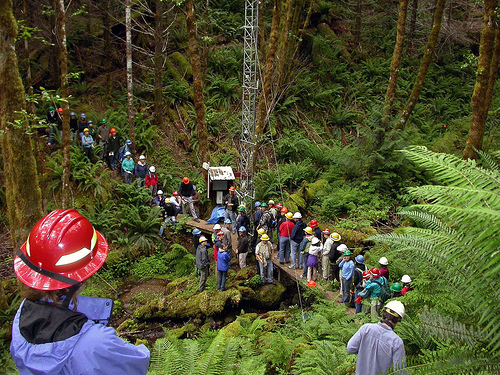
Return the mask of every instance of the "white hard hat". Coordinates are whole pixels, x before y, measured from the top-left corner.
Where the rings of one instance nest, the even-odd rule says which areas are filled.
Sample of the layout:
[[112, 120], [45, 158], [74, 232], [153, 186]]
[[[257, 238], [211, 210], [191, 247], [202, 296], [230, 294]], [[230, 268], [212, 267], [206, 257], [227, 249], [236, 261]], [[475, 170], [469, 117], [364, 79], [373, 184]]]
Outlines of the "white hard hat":
[[127, 156], [131, 155], [131, 152], [127, 151], [126, 153], [125, 151], [125, 156]]
[[386, 257], [381, 257], [378, 262], [379, 264], [387, 266], [385, 265], [388, 265], [388, 261]]
[[294, 213], [292, 218], [295, 219], [302, 219], [302, 214], [301, 216], [300, 212], [296, 212]]
[[348, 247], [344, 244], [340, 244], [337, 248], [338, 251], [343, 253], [348, 250]]
[[213, 228], [214, 232], [216, 230], [221, 230], [221, 226], [219, 224], [215, 224]]
[[163, 191], [162, 190], [158, 190], [157, 193], [157, 195], [163, 195]]
[[409, 275], [403, 275], [401, 279], [401, 282], [404, 283], [411, 283], [412, 281]]
[[144, 160], [147, 158], [143, 155], [140, 155], [139, 160]]
[[149, 170], [150, 170], [151, 173], [155, 173], [156, 170], [154, 166], [150, 166]]
[[313, 245], [320, 243], [320, 240], [316, 237], [314, 237], [311, 242]]
[[405, 312], [405, 308], [403, 304], [399, 301], [390, 301], [385, 305], [385, 309], [388, 309], [395, 313], [401, 317], [401, 319], [403, 319]]

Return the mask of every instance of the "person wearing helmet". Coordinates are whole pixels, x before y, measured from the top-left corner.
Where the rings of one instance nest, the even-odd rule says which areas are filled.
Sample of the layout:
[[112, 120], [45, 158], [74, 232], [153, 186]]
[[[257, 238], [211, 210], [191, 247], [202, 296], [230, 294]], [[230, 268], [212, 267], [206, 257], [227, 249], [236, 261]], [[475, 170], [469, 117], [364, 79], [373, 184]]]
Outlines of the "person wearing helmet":
[[184, 177], [180, 185], [178, 192], [182, 202], [182, 210], [185, 214], [185, 204], [189, 205], [190, 212], [192, 217], [193, 217], [194, 221], [199, 222], [194, 206], [193, 201], [193, 197], [195, 193], [194, 185], [189, 179], [188, 177]]
[[390, 301], [385, 306], [382, 312], [382, 320], [377, 324], [364, 324], [350, 340], [347, 345], [347, 350], [349, 354], [357, 354], [356, 369], [356, 374], [373, 375], [386, 373], [393, 366], [391, 370], [395, 373], [403, 373], [405, 366], [405, 350], [403, 340], [393, 331], [397, 324], [403, 319], [405, 311], [404, 305], [398, 301]]
[[265, 234], [261, 236], [261, 241], [257, 244], [255, 252], [255, 256], [257, 261], [259, 265], [260, 275], [262, 283], [265, 283], [266, 280], [264, 274], [264, 269], [267, 269], [267, 283], [273, 283], [273, 265], [271, 257], [272, 255], [272, 247], [269, 241], [269, 235]]
[[140, 189], [145, 186], [145, 178], [149, 168], [146, 162], [146, 158], [144, 155], [140, 155], [138, 163], [135, 166], [135, 175], [137, 184], [137, 188]]
[[221, 228], [220, 230], [219, 230], [215, 233], [214, 242], [214, 260], [217, 261], [219, 252], [220, 249], [224, 248], [225, 251], [227, 248], [225, 244], [223, 244], [224, 234], [224, 233]]
[[378, 316], [381, 305], [380, 295], [381, 295], [383, 285], [388, 285], [387, 279], [380, 275], [379, 269], [373, 267], [370, 271], [370, 276], [369, 280], [365, 283], [365, 289], [370, 292], [371, 316], [374, 318]]
[[79, 140], [81, 141], [82, 137], [83, 137], [84, 129], [88, 127], [88, 123], [87, 121], [86, 114], [85, 113], [81, 113], [78, 123]]
[[333, 244], [333, 241], [331, 237], [331, 233], [329, 229], [325, 228], [322, 232], [323, 236], [325, 240], [323, 246], [322, 256], [321, 260], [322, 268], [322, 272], [323, 280], [326, 281], [329, 279], [329, 274], [330, 264], [329, 260], [330, 252], [332, 248]]
[[195, 227], [192, 231], [192, 237], [194, 249], [194, 254], [196, 257], [196, 250], [200, 242], [199, 241], [200, 237], [201, 238], [202, 233], [200, 229], [196, 228]]
[[128, 152], [132, 153], [132, 141], [129, 139], [128, 138], [125, 142], [125, 144], [119, 148], [118, 154], [118, 158], [119, 162], [123, 162], [126, 156], [126, 152]]
[[317, 272], [319, 263], [318, 262], [318, 255], [323, 249], [323, 245], [321, 242], [321, 240], [314, 236], [311, 241], [311, 245], [309, 249], [307, 261], [307, 278], [308, 282], [312, 281], [317, 282]]
[[348, 248], [344, 253], [343, 259], [340, 263], [338, 268], [342, 270], [341, 274], [342, 276], [342, 302], [347, 305], [351, 304], [350, 303], [351, 293], [351, 286], [355, 267], [354, 263], [351, 259], [352, 253]]
[[47, 144], [49, 145], [53, 144], [53, 136], [56, 124], [57, 124], [59, 115], [58, 114], [55, 108], [56, 107], [51, 106], [48, 108], [47, 115], [47, 122], [49, 130], [49, 136]]
[[227, 251], [225, 246], [218, 249], [217, 265], [216, 263], [218, 274], [218, 281], [217, 288], [220, 292], [225, 290], [225, 285], [227, 278], [227, 273], [230, 267], [231, 256]]
[[400, 283], [396, 282], [390, 287], [390, 291], [392, 292], [391, 298], [394, 298], [401, 297], [402, 293], [401, 295], [402, 290], [402, 286]]
[[245, 206], [241, 206], [237, 208], [237, 215], [238, 213], [236, 220], [236, 229], [239, 234], [239, 229], [242, 227], [249, 228], [250, 226], [250, 220], [248, 216], [245, 211]]
[[239, 263], [240, 269], [246, 268], [247, 267], [246, 260], [248, 254], [249, 246], [249, 239], [247, 234], [247, 230], [245, 226], [241, 226], [238, 230], [237, 248], [236, 252], [238, 256]]
[[389, 280], [389, 278], [388, 261], [386, 257], [381, 257], [378, 262], [380, 266], [379, 270], [380, 274], [380, 276], [382, 276]]
[[88, 128], [84, 128], [84, 133], [82, 137], [82, 147], [84, 155], [88, 158], [89, 161], [93, 160], [92, 159], [92, 150], [94, 143], [93, 137], [91, 136]]
[[105, 148], [106, 162], [108, 166], [111, 170], [116, 170], [119, 159], [118, 158], [120, 147], [120, 141], [117, 135], [116, 129], [112, 128], [111, 127], [109, 139]]
[[331, 250], [329, 254], [329, 259], [331, 266], [331, 273], [333, 280], [337, 280], [340, 284], [340, 274], [338, 266], [339, 262], [340, 263], [339, 259], [340, 259], [343, 253], [337, 250], [342, 243], [340, 234], [335, 232], [330, 235], [333, 241]]
[[96, 130], [93, 125], [93, 121], [91, 120], [89, 120], [87, 124], [89, 130], [89, 134], [93, 137], [94, 141], [96, 137]]
[[273, 220], [272, 216], [268, 210], [268, 206], [265, 202], [261, 204], [262, 215], [260, 219], [258, 224], [257, 229], [264, 229], [270, 238], [270, 242], [272, 245], [272, 230], [271, 232]]
[[230, 219], [225, 219], [224, 221], [224, 225], [221, 229], [224, 234], [223, 240], [222, 241], [225, 246], [228, 253], [231, 257], [233, 250], [231, 233], [232, 223]]
[[299, 277], [304, 278], [308, 277], [307, 276], [308, 270], [307, 262], [309, 253], [309, 249], [312, 243], [312, 239], [315, 237], [311, 227], [306, 227], [304, 230], [305, 235], [303, 239], [299, 245], [299, 266], [302, 270], [303, 267], [303, 274]]
[[135, 165], [134, 161], [131, 156], [131, 152], [127, 151], [125, 154], [125, 158], [122, 162], [122, 170], [124, 174], [124, 182], [127, 184], [132, 184], [133, 176]]
[[78, 120], [76, 116], [75, 112], [71, 112], [70, 115], [69, 125], [70, 127], [70, 139], [73, 144], [76, 140], [76, 138], [78, 131]]
[[294, 227], [292, 230], [290, 238], [291, 263], [289, 267], [291, 269], [295, 269], [300, 267], [299, 247], [304, 237], [304, 229], [306, 228], [306, 224], [302, 220], [302, 216], [299, 212], [295, 212], [292, 217], [294, 221]]
[[145, 177], [145, 188], [150, 190], [151, 196], [155, 196], [157, 191], [158, 185], [158, 176], [156, 172], [156, 168], [154, 166], [150, 166], [148, 172]]
[[200, 276], [199, 285], [199, 292], [201, 292], [205, 289], [205, 285], [208, 277], [209, 276], [210, 262], [208, 255], [207, 247], [208, 243], [207, 238], [203, 236], [199, 237], [199, 245], [196, 251], [196, 264], [199, 276]]
[[162, 190], [158, 190], [157, 193], [156, 197], [153, 200], [153, 205], [160, 206], [161, 206], [161, 202], [165, 200], [164, 194]]
[[254, 230], [253, 237], [251, 245], [252, 249], [255, 249], [256, 243], [257, 245], [258, 235], [258, 230], [257, 228], [261, 219], [263, 212], [261, 209], [261, 203], [257, 200], [254, 205], [255, 209], [254, 215], [253, 218], [253, 224]]
[[179, 191], [173, 191], [171, 198], [170, 196], [170, 201], [174, 206], [176, 209], [177, 214], [179, 214], [181, 210], [182, 202], [182, 200], [178, 192]]
[[280, 238], [281, 236], [279, 228], [280, 228], [281, 224], [287, 221], [286, 214], [288, 211], [288, 209], [283, 207], [279, 208], [281, 207], [279, 206], [283, 204], [279, 204], [275, 207], [280, 210], [279, 211], [278, 218], [276, 223], [276, 227], [277, 241], [279, 247], [280, 242]]
[[231, 186], [229, 189], [228, 194], [225, 195], [224, 200], [225, 207], [224, 218], [226, 219], [230, 219], [232, 223], [232, 232], [235, 233], [237, 229], [236, 216], [237, 209], [239, 203], [238, 198], [235, 193], [235, 187]]
[[362, 274], [366, 271], [366, 267], [364, 263], [365, 261], [363, 255], [360, 254], [355, 257], [355, 267], [353, 277], [353, 281], [355, 294], [354, 294], [356, 313], [362, 313], [362, 305], [361, 301], [356, 302], [358, 298], [358, 294], [363, 290], [365, 286], [365, 282]]
[[278, 226], [278, 222], [280, 214], [279, 209], [275, 206], [275, 202], [273, 200], [269, 200], [268, 203], [268, 211], [271, 217], [271, 222], [269, 230], [270, 239], [271, 243], [274, 241], [274, 232], [275, 230]]
[[313, 230], [314, 234], [317, 238], [321, 240], [322, 232], [320, 228], [319, 229], [319, 224], [317, 220], [313, 219], [312, 219], [309, 224], [309, 225]]
[[96, 133], [96, 136], [97, 144], [102, 146], [103, 148], [103, 154], [101, 155], [101, 159], [104, 159], [104, 151], [109, 140], [110, 133], [110, 129], [107, 123], [107, 120], [103, 118], [101, 121]]
[[294, 227], [293, 214], [288, 211], [285, 215], [286, 220], [280, 224], [279, 229], [278, 227], [279, 233], [279, 258], [280, 264], [288, 263], [290, 260], [290, 239], [292, 231]]
[[80, 296], [85, 281], [101, 268], [105, 261], [108, 253], [108, 242], [77, 210], [54, 210], [38, 222], [31, 231], [27, 240], [18, 250], [14, 260], [14, 270], [22, 285], [20, 292], [23, 300], [13, 320], [10, 352], [20, 374], [95, 374], [100, 373], [147, 374], [150, 356], [149, 350], [143, 345], [133, 345], [120, 339], [113, 328], [107, 326], [112, 313], [113, 301], [109, 299]]
[[162, 214], [163, 222], [160, 228], [159, 236], [162, 237], [165, 229], [168, 226], [169, 222], [174, 229], [176, 224], [177, 211], [174, 205], [169, 200], [165, 198], [160, 205], [162, 209]]
[[407, 292], [412, 290], [411, 283], [412, 281], [409, 275], [403, 275], [402, 280], [401, 278], [402, 288], [401, 295], [405, 295]]

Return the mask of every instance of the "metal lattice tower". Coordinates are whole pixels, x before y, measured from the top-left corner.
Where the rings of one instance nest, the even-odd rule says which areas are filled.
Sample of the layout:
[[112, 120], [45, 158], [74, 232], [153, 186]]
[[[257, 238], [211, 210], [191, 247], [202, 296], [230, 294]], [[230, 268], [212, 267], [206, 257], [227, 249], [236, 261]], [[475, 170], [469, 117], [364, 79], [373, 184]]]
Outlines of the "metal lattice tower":
[[259, 87], [259, 82], [257, 76], [258, 54], [257, 46], [258, 32], [258, 14], [259, 0], [245, 0], [244, 50], [243, 73], [243, 78], [242, 87], [243, 91], [242, 106], [242, 123], [241, 146], [241, 185], [240, 194], [244, 202], [251, 203], [254, 199], [253, 174], [255, 138], [256, 110], [256, 103]]

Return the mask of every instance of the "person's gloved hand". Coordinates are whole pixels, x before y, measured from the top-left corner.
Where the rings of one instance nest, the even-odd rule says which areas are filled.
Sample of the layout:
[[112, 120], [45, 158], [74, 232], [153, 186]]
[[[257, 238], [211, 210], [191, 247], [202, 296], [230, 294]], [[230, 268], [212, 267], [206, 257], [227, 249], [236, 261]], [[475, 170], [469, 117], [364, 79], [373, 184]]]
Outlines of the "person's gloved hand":
[[362, 299], [363, 298], [359, 297], [355, 299], [355, 303], [361, 303], [362, 301]]

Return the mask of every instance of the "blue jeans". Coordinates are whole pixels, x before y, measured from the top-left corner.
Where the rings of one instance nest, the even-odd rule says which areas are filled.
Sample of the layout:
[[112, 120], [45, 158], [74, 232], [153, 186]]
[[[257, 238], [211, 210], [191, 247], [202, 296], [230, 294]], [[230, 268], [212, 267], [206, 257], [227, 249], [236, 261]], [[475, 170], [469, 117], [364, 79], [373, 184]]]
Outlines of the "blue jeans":
[[352, 277], [349, 279], [342, 279], [342, 302], [345, 303], [349, 303], [350, 301], [350, 294], [352, 281]]
[[259, 262], [258, 261], [259, 266], [261, 279], [264, 284], [265, 280], [264, 273], [264, 268], [267, 267], [267, 274], [268, 282], [271, 283], [272, 283], [273, 279], [273, 267], [272, 260], [270, 259], [266, 260], [263, 260], [264, 264]]
[[234, 212], [230, 209], [225, 209], [224, 218], [226, 219], [230, 219], [232, 223], [232, 231], [234, 232], [236, 229], [236, 213]]
[[[355, 302], [356, 314], [361, 313], [362, 311], [362, 303], [359, 303]], [[362, 291], [362, 289], [358, 290], [357, 288], [355, 291], [355, 301], [358, 297], [358, 293]]]
[[304, 270], [303, 275], [304, 278], [308, 277], [307, 276], [307, 272], [308, 268], [307, 265], [308, 253], [300, 253], [301, 263], [302, 266]]
[[221, 291], [224, 291], [225, 289], [225, 285], [227, 277], [227, 271], [218, 271], [218, 285], [217, 289]]
[[124, 180], [125, 184], [132, 184], [133, 176], [133, 174], [132, 173], [124, 172]]
[[162, 224], [161, 223], [159, 234], [160, 237], [163, 236], [163, 235], [165, 228], [170, 221], [172, 222], [172, 225], [174, 228], [176, 223], [175, 216], [168, 216], [168, 218], [167, 216]]
[[291, 266], [298, 268], [299, 266], [299, 259], [300, 261], [299, 254], [299, 248], [300, 244], [292, 240], [290, 241], [291, 255]]
[[279, 237], [279, 259], [281, 263], [285, 262], [289, 262], [290, 254], [290, 237]]

